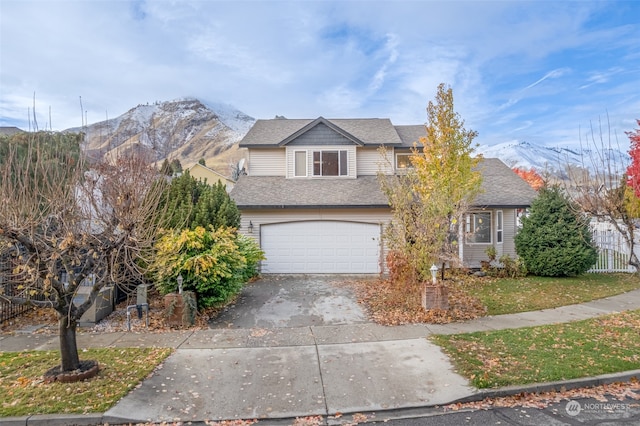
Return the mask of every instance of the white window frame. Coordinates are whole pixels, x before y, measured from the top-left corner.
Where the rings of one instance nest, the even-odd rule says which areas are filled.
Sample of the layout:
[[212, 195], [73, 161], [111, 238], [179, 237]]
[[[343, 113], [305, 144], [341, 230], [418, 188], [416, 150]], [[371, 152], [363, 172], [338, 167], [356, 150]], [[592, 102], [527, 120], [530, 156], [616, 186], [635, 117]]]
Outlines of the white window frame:
[[[466, 214], [465, 226], [466, 236], [465, 240], [467, 244], [472, 245], [476, 244], [479, 245], [493, 245], [493, 215], [491, 211], [473, 211]], [[489, 241], [476, 241], [476, 236], [478, 235], [476, 232], [477, 225], [476, 218], [481, 215], [489, 215], [487, 222], [489, 226], [489, 230], [488, 233], [489, 237]]]
[[[349, 177], [349, 151], [342, 149], [316, 149], [312, 151], [312, 159], [314, 163], [312, 167], [312, 177], [328, 177], [332, 178], [341, 177]], [[337, 152], [338, 162], [338, 175], [327, 175], [323, 174], [322, 165], [322, 155], [326, 152]], [[320, 154], [320, 173], [316, 175], [315, 168], [315, 156], [316, 152]], [[341, 175], [342, 165], [342, 152], [346, 153], [345, 154], [345, 173]]]
[[[308, 175], [308, 158], [307, 151], [305, 150], [295, 150], [293, 156], [293, 171], [294, 177], [307, 177]], [[299, 153], [304, 154], [304, 174], [300, 175], [297, 174], [298, 169], [297, 168], [298, 155]]]
[[529, 212], [528, 209], [524, 209], [522, 208], [520, 209], [516, 209], [515, 216], [516, 214], [516, 232], [520, 230], [522, 228], [522, 224], [521, 220], [523, 216], [528, 216]]
[[496, 213], [496, 221], [495, 225], [496, 235], [496, 243], [501, 245], [504, 241], [504, 217], [503, 212], [502, 210], [498, 210], [494, 213]]

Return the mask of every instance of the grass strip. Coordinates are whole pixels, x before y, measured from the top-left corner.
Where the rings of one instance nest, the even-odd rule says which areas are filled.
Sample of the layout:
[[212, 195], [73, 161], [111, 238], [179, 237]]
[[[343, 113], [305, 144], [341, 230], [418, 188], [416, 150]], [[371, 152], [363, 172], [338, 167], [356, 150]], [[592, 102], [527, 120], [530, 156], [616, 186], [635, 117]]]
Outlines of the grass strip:
[[80, 414], [105, 412], [136, 386], [170, 355], [172, 348], [108, 348], [83, 350], [80, 354], [81, 360], [97, 360], [101, 368], [97, 376], [86, 381], [73, 383], [43, 383], [42, 376], [46, 371], [59, 363], [60, 356], [58, 351], [0, 352], [0, 393], [2, 397], [0, 407], [0, 417], [33, 415], [38, 414], [58, 414], [69, 413]]
[[582, 303], [623, 293], [640, 288], [640, 281], [636, 275], [627, 273], [613, 273], [611, 274], [585, 274], [575, 277], [540, 277], [530, 276], [522, 278], [508, 279], [499, 279], [481, 282], [471, 282], [466, 286], [466, 290], [478, 298], [487, 308], [487, 315], [497, 315], [553, 308], [568, 305]]
[[485, 332], [431, 336], [431, 340], [440, 345], [451, 358], [458, 372], [470, 380], [471, 384], [478, 388], [489, 388], [564, 380], [632, 370], [640, 368], [640, 309], [586, 320], [559, 324]]

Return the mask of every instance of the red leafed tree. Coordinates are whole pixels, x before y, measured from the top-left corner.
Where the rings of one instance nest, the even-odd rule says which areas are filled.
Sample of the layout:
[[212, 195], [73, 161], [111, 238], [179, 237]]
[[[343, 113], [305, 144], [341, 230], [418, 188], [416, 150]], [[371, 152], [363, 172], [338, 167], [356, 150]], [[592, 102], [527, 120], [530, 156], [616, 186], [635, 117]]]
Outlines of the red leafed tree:
[[[640, 128], [638, 128], [631, 132], [626, 132], [626, 133], [630, 140], [631, 145], [629, 153], [631, 158], [631, 163], [626, 171], [628, 180], [627, 183], [632, 189], [636, 197], [640, 198]], [[637, 120], [637, 124], [640, 126], [640, 120]]]
[[538, 190], [543, 187], [545, 183], [543, 178], [536, 172], [534, 168], [527, 170], [516, 167], [514, 167], [513, 171], [526, 181], [534, 190]]

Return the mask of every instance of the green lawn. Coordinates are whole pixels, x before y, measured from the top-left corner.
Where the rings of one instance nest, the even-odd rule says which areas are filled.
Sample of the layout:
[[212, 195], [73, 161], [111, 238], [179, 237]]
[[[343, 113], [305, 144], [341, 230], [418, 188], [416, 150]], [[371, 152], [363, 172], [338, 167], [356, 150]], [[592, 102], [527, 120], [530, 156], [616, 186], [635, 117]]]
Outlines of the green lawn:
[[109, 348], [107, 349], [89, 349], [80, 353], [81, 360], [97, 360], [101, 368], [97, 376], [87, 381], [74, 383], [60, 383], [56, 382], [45, 384], [42, 380], [42, 375], [50, 368], [59, 363], [59, 351], [0, 352], [0, 395], [2, 395], [0, 407], [0, 417], [58, 413], [90, 413], [106, 411], [151, 373], [173, 350], [165, 348]]
[[523, 278], [507, 279], [498, 279], [479, 283], [475, 282], [465, 288], [469, 293], [479, 298], [487, 308], [487, 315], [497, 315], [545, 309], [586, 302], [622, 293], [640, 288], [640, 280], [637, 275], [621, 273], [613, 273], [611, 274], [586, 274], [576, 277], [553, 278], [532, 276]]
[[431, 337], [451, 358], [458, 371], [470, 380], [475, 387], [486, 388], [563, 380], [631, 370], [640, 368], [640, 310], [636, 310], [592, 319], [561, 324], [495, 331], [448, 335], [435, 335]]

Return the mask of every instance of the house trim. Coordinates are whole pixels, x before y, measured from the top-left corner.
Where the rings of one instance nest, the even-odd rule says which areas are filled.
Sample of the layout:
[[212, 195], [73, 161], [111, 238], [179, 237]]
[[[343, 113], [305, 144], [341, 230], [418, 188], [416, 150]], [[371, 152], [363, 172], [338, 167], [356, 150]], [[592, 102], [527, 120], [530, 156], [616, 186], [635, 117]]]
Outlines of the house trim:
[[288, 144], [313, 128], [320, 124], [324, 124], [332, 130], [353, 142], [355, 144], [359, 146], [364, 146], [364, 143], [360, 140], [329, 121], [322, 117], [318, 118], [300, 129], [289, 136], [276, 145], [279, 146], [284, 146]]
[[372, 204], [370, 205], [322, 205], [324, 204], [314, 205], [307, 204], [309, 205], [237, 205], [238, 208], [246, 211], [266, 209], [289, 210], [321, 209], [370, 209], [389, 208], [389, 204], [379, 205]]

